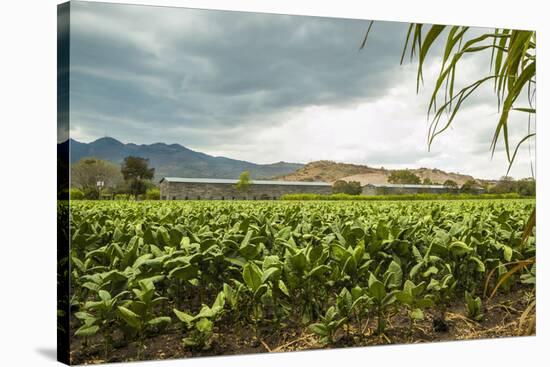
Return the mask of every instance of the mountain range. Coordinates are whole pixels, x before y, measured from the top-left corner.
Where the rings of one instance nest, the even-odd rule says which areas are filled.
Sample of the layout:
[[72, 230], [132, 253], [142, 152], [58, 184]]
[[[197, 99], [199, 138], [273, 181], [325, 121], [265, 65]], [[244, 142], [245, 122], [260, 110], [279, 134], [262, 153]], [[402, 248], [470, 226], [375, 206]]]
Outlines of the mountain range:
[[[216, 178], [238, 178], [243, 171], [249, 171], [252, 179], [275, 179], [291, 181], [320, 181], [332, 183], [337, 180], [357, 181], [364, 185], [368, 183], [378, 184], [387, 183], [388, 178], [393, 170], [383, 168], [374, 168], [369, 166], [329, 161], [316, 161], [305, 164], [297, 163], [280, 162], [269, 164], [260, 164], [218, 156], [214, 156], [195, 151], [178, 144], [167, 144], [163, 143], [143, 144], [123, 143], [111, 137], [104, 137], [89, 143], [84, 143], [71, 139], [58, 145], [58, 152], [67, 151], [70, 143], [70, 159], [73, 164], [85, 157], [94, 157], [120, 164], [126, 156], [137, 156], [149, 159], [150, 166], [155, 168], [155, 181], [159, 181], [163, 177]], [[427, 178], [434, 183], [442, 183], [448, 180], [452, 180], [461, 185], [468, 180], [474, 179], [472, 176], [458, 173], [450, 173], [434, 168], [419, 168], [410, 170], [423, 180]]]
[[[291, 173], [305, 165], [298, 163], [279, 162], [270, 164], [259, 164], [223, 157], [213, 156], [192, 150], [178, 144], [167, 144], [163, 143], [145, 144], [140, 145], [131, 143], [125, 144], [111, 137], [104, 137], [89, 143], [83, 143], [70, 138], [71, 163], [75, 163], [85, 157], [94, 157], [120, 164], [126, 156], [137, 156], [149, 159], [149, 166], [155, 168], [155, 181], [171, 176], [196, 178], [200, 177], [215, 178], [238, 178], [243, 171], [249, 171], [252, 179], [265, 179]], [[68, 144], [68, 141], [60, 144]]]

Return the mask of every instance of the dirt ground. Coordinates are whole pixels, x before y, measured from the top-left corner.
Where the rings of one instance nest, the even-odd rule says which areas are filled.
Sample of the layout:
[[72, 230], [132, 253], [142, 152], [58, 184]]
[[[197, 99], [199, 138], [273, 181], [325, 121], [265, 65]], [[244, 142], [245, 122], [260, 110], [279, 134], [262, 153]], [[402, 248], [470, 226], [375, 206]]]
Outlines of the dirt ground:
[[[185, 336], [176, 323], [158, 335], [151, 336], [146, 339], [144, 351], [138, 359], [138, 345], [134, 342], [126, 343], [120, 335], [114, 335], [115, 345], [107, 359], [103, 359], [103, 347], [99, 336], [90, 339], [86, 347], [81, 339], [74, 339], [71, 348], [70, 358], [72, 364], [89, 364], [143, 360], [157, 360], [206, 356], [299, 351], [326, 348], [356, 347], [374, 345], [417, 343], [506, 337], [535, 334], [535, 319], [531, 316], [521, 318], [524, 311], [532, 301], [532, 290], [518, 289], [507, 294], [497, 296], [484, 304], [484, 316], [480, 323], [467, 318], [467, 313], [463, 302], [456, 302], [447, 309], [444, 326], [438, 321], [439, 312], [435, 310], [425, 310], [426, 319], [413, 324], [412, 331], [406, 309], [402, 308], [388, 315], [386, 332], [382, 335], [376, 335], [376, 319], [363, 320], [362, 324], [351, 324], [349, 330], [339, 330], [333, 344], [325, 346], [319, 343], [319, 339], [305, 327], [291, 326], [276, 329], [270, 325], [261, 325], [258, 339], [250, 328], [220, 323], [215, 329], [210, 349], [206, 351], [194, 351], [185, 347], [180, 340]], [[536, 314], [533, 308], [530, 315]]]

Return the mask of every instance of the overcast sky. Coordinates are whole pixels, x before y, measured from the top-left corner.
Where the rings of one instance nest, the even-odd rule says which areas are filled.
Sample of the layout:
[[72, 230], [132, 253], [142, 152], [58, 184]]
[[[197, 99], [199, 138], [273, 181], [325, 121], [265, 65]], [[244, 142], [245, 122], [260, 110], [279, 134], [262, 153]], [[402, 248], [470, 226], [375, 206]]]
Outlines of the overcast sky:
[[[428, 123], [426, 112], [434, 76], [440, 69], [439, 52], [435, 52], [425, 65], [425, 87], [416, 95], [416, 64], [398, 65], [406, 34], [407, 23], [375, 22], [366, 49], [358, 51], [369, 22], [365, 20], [356, 20], [97, 3], [71, 2], [71, 90], [70, 100], [71, 138], [87, 143], [108, 135], [126, 143], [149, 144], [158, 142], [177, 143], [201, 152], [259, 163], [283, 161], [304, 163], [322, 159], [394, 168], [428, 167], [469, 174], [482, 178], [497, 178], [506, 173], [507, 163], [501, 146], [491, 161], [489, 147], [498, 116], [496, 101], [490, 85], [464, 106], [452, 128], [436, 139], [430, 152], [427, 146]], [[487, 75], [490, 55], [467, 58], [457, 72], [458, 85]], [[521, 149], [511, 174], [516, 177], [530, 176], [530, 161], [534, 162], [535, 146], [532, 138], [530, 157], [527, 144]], [[527, 131], [527, 118], [522, 114], [511, 119], [511, 140], [516, 143]]]

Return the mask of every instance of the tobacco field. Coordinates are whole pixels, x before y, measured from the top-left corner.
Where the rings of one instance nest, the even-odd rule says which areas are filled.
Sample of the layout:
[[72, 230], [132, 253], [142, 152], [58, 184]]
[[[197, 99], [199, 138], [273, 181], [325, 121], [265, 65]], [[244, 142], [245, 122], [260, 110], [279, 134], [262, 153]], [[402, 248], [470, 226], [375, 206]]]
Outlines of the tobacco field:
[[534, 333], [533, 309], [535, 289], [535, 231], [523, 233], [535, 204], [535, 200], [465, 200], [460, 201], [338, 202], [151, 201], [137, 202], [107, 201], [73, 201], [70, 205], [71, 240], [70, 257], [70, 276], [71, 360], [76, 363], [87, 363], [278, 351], [503, 336]]

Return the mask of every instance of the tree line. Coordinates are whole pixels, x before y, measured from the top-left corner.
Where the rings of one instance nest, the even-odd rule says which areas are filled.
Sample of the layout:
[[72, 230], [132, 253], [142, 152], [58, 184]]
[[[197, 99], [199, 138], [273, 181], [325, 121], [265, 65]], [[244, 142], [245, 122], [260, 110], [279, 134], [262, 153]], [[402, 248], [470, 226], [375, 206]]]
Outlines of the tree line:
[[[450, 191], [455, 191], [459, 193], [471, 194], [475, 193], [484, 192], [490, 194], [501, 194], [516, 193], [522, 196], [536, 196], [536, 181], [531, 178], [527, 178], [516, 180], [508, 176], [503, 176], [496, 182], [469, 180], [460, 185], [454, 180], [448, 179], [441, 183], [434, 181], [427, 177], [423, 179], [410, 170], [394, 170], [388, 178], [388, 182], [394, 184], [434, 185], [442, 185], [448, 187]], [[360, 182], [352, 181], [337, 180], [333, 185], [332, 190], [334, 194], [361, 195], [362, 191]]]
[[[119, 166], [111, 162], [92, 157], [83, 158], [71, 167], [71, 181], [70, 198], [75, 199], [86, 199], [90, 200], [105, 199], [143, 199], [156, 200], [160, 199], [160, 189], [152, 182], [156, 169], [149, 167], [149, 159], [133, 156], [127, 156]], [[536, 183], [534, 179], [528, 178], [516, 180], [508, 176], [501, 177], [497, 182], [490, 183], [485, 181], [468, 180], [460, 186], [455, 180], [448, 179], [442, 183], [434, 182], [428, 178], [422, 179], [410, 170], [397, 170], [392, 172], [388, 178], [388, 183], [401, 184], [418, 184], [427, 185], [438, 184], [446, 186], [458, 193], [472, 194], [482, 191], [489, 194], [501, 194], [516, 193], [522, 196], [536, 196]], [[333, 185], [332, 190], [334, 194], [361, 195], [362, 189], [361, 182], [338, 180]], [[239, 191], [247, 192], [251, 183], [249, 171], [243, 171], [235, 188]]]
[[92, 157], [83, 158], [75, 164], [71, 166], [71, 184], [70, 195], [71, 199], [86, 199], [90, 200], [123, 198], [126, 199], [132, 198], [136, 200], [141, 199], [160, 199], [160, 191], [153, 182], [155, 172], [154, 168], [149, 167], [149, 160], [145, 158], [133, 156], [127, 156], [120, 165], [104, 160]]

